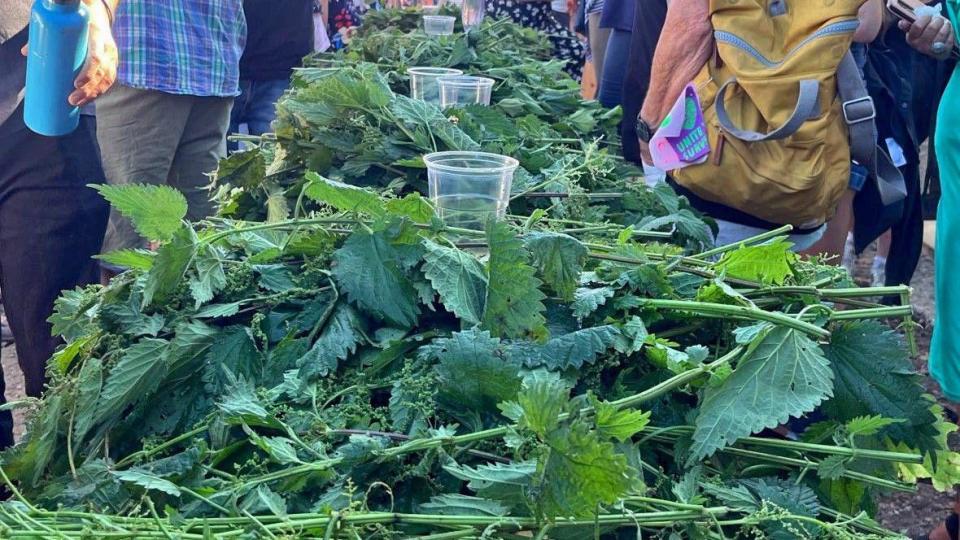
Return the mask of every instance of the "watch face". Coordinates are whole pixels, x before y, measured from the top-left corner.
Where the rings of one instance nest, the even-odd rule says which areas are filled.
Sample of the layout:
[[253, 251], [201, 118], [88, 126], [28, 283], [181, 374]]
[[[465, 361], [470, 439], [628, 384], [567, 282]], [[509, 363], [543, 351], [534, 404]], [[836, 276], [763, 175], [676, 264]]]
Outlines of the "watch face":
[[652, 136], [651, 130], [648, 124], [642, 119], [638, 117], [637, 122], [637, 131], [639, 139], [645, 142], [649, 142]]

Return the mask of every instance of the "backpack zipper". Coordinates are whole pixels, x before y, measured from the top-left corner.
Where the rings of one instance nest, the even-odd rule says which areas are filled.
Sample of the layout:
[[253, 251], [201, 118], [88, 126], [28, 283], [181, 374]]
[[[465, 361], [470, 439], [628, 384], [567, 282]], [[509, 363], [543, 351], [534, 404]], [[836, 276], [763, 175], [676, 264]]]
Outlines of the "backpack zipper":
[[768, 68], [774, 68], [780, 66], [811, 42], [821, 38], [839, 34], [852, 33], [859, 27], [859, 20], [854, 19], [829, 24], [819, 29], [802, 41], [795, 47], [789, 51], [781, 61], [777, 62], [772, 61], [767, 58], [744, 39], [730, 32], [724, 31], [714, 31], [714, 37], [718, 43], [726, 43], [746, 53]]

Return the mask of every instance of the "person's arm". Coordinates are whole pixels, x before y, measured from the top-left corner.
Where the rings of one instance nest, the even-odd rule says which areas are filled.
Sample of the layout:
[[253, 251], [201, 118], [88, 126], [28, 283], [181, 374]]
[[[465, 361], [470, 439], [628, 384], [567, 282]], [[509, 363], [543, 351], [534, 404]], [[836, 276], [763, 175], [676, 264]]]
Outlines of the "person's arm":
[[876, 39], [883, 25], [883, 20], [885, 8], [882, 0], [867, 0], [861, 7], [858, 14], [860, 25], [857, 29], [854, 35], [854, 41], [858, 43], [871, 43]]
[[107, 91], [116, 80], [118, 64], [118, 53], [111, 29], [112, 21], [120, 0], [83, 0], [89, 11], [90, 16], [87, 60], [75, 82], [76, 89], [67, 99], [72, 105], [81, 106], [92, 101]]
[[[665, 117], [687, 84], [692, 81], [709, 59], [713, 50], [713, 37], [709, 14], [708, 0], [672, 0], [669, 4], [664, 26], [654, 55], [650, 78], [650, 83], [641, 112], [641, 117], [649, 126], [656, 128]], [[649, 160], [647, 145], [641, 142], [641, 150], [646, 160]]]
[[913, 48], [922, 53], [941, 60], [949, 58], [952, 53], [955, 43], [955, 36], [953, 27], [949, 20], [943, 16], [932, 17], [928, 14], [917, 18], [914, 24], [901, 19], [898, 24], [900, 29], [906, 33], [906, 40]]

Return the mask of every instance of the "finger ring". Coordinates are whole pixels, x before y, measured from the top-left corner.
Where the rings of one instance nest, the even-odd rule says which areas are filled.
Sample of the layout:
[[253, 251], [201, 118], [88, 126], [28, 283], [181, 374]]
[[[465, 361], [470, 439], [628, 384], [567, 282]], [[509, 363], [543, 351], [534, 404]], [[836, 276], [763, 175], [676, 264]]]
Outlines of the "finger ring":
[[941, 54], [946, 50], [946, 46], [945, 43], [941, 42], [934, 42], [931, 48], [931, 51], [935, 54]]

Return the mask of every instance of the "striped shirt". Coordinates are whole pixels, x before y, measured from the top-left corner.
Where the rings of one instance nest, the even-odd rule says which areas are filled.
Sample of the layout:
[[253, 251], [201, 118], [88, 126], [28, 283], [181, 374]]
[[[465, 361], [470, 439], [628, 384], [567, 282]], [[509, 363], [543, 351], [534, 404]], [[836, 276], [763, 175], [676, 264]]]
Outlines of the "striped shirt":
[[239, 94], [239, 63], [246, 41], [246, 24], [241, 0], [126, 0], [119, 3], [114, 26], [114, 33], [120, 56], [118, 82], [130, 87], [163, 91], [168, 93], [199, 96], [235, 96]]

